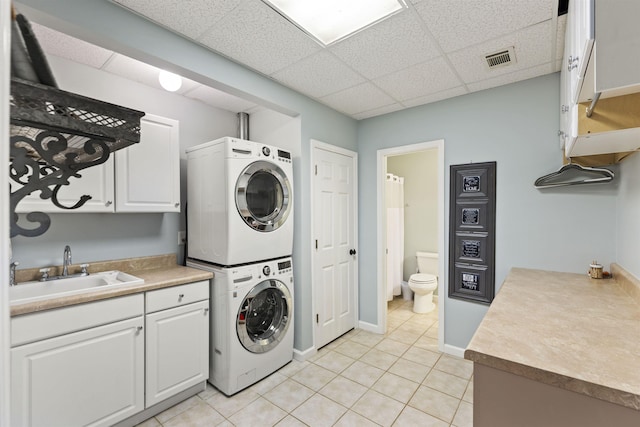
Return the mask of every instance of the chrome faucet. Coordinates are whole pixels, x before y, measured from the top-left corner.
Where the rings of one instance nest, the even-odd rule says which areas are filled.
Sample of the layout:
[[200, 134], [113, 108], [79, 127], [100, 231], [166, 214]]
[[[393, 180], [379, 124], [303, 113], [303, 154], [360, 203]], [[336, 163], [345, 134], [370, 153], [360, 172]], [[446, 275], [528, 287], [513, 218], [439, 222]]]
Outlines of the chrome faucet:
[[68, 276], [68, 268], [72, 263], [72, 255], [71, 250], [69, 245], [66, 245], [64, 249], [63, 260], [63, 267], [62, 276]]

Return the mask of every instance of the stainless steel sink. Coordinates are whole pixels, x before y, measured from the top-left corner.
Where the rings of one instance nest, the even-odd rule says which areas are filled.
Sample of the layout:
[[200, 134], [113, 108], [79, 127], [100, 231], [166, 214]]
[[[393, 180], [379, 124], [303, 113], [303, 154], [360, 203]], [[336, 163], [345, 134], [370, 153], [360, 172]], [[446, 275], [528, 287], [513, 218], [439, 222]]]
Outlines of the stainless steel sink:
[[36, 281], [20, 283], [9, 288], [9, 295], [10, 305], [14, 305], [46, 300], [61, 297], [91, 292], [100, 290], [139, 284], [143, 284], [144, 280], [135, 276], [116, 270], [95, 273], [87, 276], [54, 279], [44, 282]]

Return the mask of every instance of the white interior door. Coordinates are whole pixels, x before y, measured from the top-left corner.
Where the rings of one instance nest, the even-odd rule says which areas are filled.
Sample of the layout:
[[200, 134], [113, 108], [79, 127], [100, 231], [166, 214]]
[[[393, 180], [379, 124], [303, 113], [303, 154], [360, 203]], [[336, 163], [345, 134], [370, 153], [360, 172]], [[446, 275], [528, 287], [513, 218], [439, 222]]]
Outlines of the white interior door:
[[320, 348], [356, 326], [357, 318], [357, 254], [356, 250], [357, 234], [356, 220], [357, 180], [357, 154], [353, 152], [318, 142], [313, 140], [313, 195], [312, 206], [313, 228], [313, 274], [315, 321], [315, 347]]

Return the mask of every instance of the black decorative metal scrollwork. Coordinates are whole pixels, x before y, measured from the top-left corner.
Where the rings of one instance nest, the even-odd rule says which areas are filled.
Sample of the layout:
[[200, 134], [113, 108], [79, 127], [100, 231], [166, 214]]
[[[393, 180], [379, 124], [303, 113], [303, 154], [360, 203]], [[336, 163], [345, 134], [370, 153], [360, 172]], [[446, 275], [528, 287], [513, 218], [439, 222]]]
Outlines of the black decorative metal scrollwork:
[[28, 223], [39, 224], [34, 228], [24, 228], [18, 224], [19, 217], [16, 213], [17, 204], [32, 192], [39, 191], [41, 199], [51, 199], [54, 205], [62, 209], [77, 209], [92, 198], [86, 194], [71, 206], [65, 206], [58, 200], [58, 193], [63, 186], [70, 184], [70, 178], [81, 178], [80, 171], [106, 162], [111, 153], [140, 141], [140, 117], [145, 116], [143, 112], [108, 103], [14, 77], [11, 81], [10, 112], [10, 133], [11, 149], [10, 177], [11, 181], [10, 212], [11, 237], [19, 235], [30, 237], [42, 235], [51, 225], [50, 217], [42, 212], [32, 212], [26, 215]]
[[79, 201], [72, 206], [65, 206], [60, 203], [57, 196], [58, 192], [63, 185], [69, 185], [69, 177], [81, 178], [79, 171], [106, 162], [110, 154], [110, 150], [104, 140], [90, 139], [84, 143], [84, 152], [92, 156], [92, 160], [84, 160], [75, 152], [66, 152], [68, 147], [68, 139], [63, 134], [53, 131], [44, 131], [37, 134], [34, 139], [23, 135], [16, 135], [11, 137], [11, 143], [10, 156], [12, 160], [10, 167], [10, 179], [17, 184], [18, 189], [12, 190], [10, 198], [11, 216], [11, 237], [18, 235], [30, 237], [41, 235], [50, 227], [50, 221], [49, 216], [42, 212], [32, 212], [26, 215], [27, 222], [40, 224], [35, 228], [23, 228], [18, 223], [18, 216], [15, 212], [17, 204], [25, 197], [35, 191], [39, 191], [42, 199], [51, 199], [56, 206], [62, 209], [77, 209], [92, 198], [88, 195], [82, 196]]

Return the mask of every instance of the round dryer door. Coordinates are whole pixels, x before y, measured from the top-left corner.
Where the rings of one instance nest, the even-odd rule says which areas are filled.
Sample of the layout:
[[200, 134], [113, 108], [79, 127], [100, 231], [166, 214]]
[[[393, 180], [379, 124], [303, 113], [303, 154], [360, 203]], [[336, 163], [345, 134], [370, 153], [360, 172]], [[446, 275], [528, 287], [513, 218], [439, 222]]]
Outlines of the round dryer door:
[[238, 211], [247, 225], [258, 231], [267, 232], [275, 230], [284, 224], [292, 207], [291, 192], [291, 185], [284, 171], [275, 164], [265, 161], [257, 161], [246, 167], [238, 178], [236, 189], [236, 204]]
[[244, 298], [237, 315], [236, 328], [238, 337], [242, 345], [249, 351], [255, 353], [264, 353], [277, 346], [283, 338], [292, 320], [292, 301], [290, 292], [282, 282], [273, 279], [263, 281], [254, 287]]

